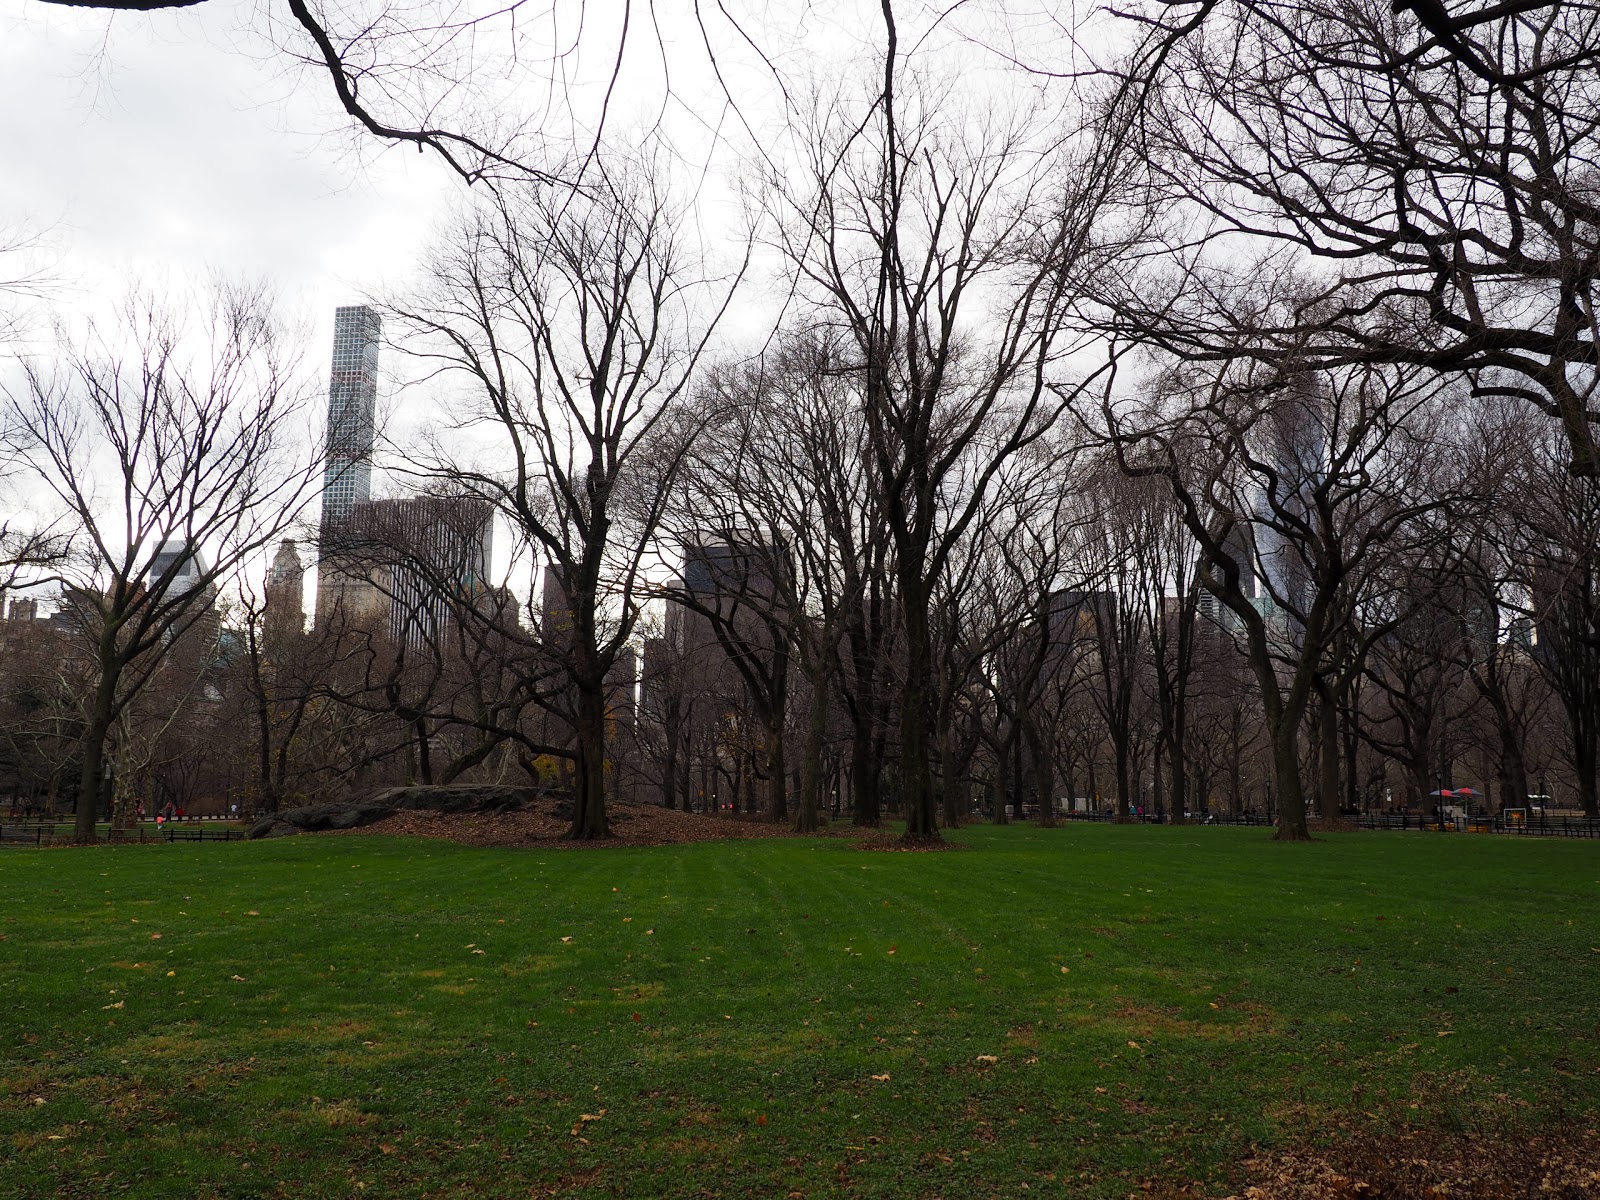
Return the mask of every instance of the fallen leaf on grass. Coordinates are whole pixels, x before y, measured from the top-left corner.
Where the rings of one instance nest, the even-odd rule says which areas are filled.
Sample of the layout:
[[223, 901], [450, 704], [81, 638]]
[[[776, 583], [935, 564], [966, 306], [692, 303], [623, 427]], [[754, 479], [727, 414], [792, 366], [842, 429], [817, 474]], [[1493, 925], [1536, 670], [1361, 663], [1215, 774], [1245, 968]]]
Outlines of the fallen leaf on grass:
[[160, 932], [150, 934], [150, 940], [160, 940], [163, 936]]
[[607, 1110], [603, 1108], [594, 1113], [585, 1113], [580, 1115], [571, 1130], [571, 1136], [578, 1136], [586, 1123], [597, 1121], [603, 1118], [606, 1114]]
[[255, 910], [248, 910], [245, 915], [252, 917], [258, 916], [260, 915], [259, 911]]
[[231, 977], [233, 981], [238, 982], [247, 982], [246, 978], [236, 974]]
[[985, 1054], [976, 1056], [976, 1062], [983, 1064], [993, 1064], [998, 1062], [998, 1056], [990, 1055]]
[[1446, 1037], [1455, 1035], [1455, 1031], [1440, 1031], [1435, 1035], [1438, 1037]]
[[569, 943], [574, 939], [570, 936], [565, 936], [560, 938], [561, 943]]
[[871, 1076], [871, 1080], [878, 1082], [889, 1082], [892, 1076], [888, 1073], [884, 1073], [882, 1074], [875, 1074]]
[[102, 1010], [118, 1009], [122, 1009], [126, 1006], [124, 1001], [118, 1001], [114, 1003], [102, 1006]]

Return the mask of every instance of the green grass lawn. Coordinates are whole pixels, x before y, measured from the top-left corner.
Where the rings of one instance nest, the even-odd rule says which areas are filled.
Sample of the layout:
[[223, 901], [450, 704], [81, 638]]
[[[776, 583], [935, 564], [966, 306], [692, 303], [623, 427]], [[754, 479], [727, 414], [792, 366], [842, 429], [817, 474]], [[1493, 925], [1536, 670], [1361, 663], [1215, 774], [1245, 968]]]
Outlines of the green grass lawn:
[[867, 853], [842, 840], [775, 840], [633, 850], [503, 851], [373, 837], [304, 837], [260, 843], [0, 852], [0, 1197], [646, 1196], [1117, 1196], [1196, 1180], [1202, 1193], [1224, 1194], [1253, 1146], [1285, 1145], [1347, 1127], [1544, 1128], [1594, 1121], [1600, 1098], [1600, 845], [1456, 835], [1354, 834], [1311, 845], [1271, 845], [1263, 831], [1074, 825], [1058, 830], [969, 828], [962, 853]]

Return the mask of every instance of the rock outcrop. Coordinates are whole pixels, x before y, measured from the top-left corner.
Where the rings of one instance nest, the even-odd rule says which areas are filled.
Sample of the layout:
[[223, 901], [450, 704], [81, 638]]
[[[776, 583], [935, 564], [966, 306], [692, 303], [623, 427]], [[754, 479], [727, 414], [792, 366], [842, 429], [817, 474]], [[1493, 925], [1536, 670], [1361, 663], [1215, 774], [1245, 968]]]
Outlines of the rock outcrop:
[[305, 832], [352, 829], [382, 821], [398, 812], [419, 810], [447, 813], [509, 812], [524, 809], [542, 796], [537, 788], [497, 785], [478, 786], [418, 786], [386, 789], [365, 800], [350, 800], [284, 810], [262, 816], [246, 835], [250, 839], [289, 835]]

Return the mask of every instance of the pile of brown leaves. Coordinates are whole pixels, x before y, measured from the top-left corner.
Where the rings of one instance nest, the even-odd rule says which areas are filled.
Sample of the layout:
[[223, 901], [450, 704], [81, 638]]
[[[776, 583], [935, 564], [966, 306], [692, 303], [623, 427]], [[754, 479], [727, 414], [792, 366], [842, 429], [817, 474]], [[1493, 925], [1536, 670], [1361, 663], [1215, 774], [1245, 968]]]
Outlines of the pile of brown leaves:
[[407, 811], [348, 833], [431, 837], [479, 847], [539, 846], [543, 847], [652, 846], [735, 839], [810, 836], [854, 836], [856, 831], [848, 825], [837, 825], [820, 835], [798, 835], [788, 825], [730, 816], [718, 817], [666, 809], [655, 805], [615, 805], [607, 807], [613, 838], [600, 842], [571, 842], [564, 840], [570, 825], [569, 819], [557, 816], [549, 804], [526, 810], [501, 814], [446, 814], [424, 811]]
[[1252, 1184], [1232, 1200], [1600, 1200], [1600, 1134], [1591, 1129], [1576, 1128], [1552, 1133], [1445, 1134], [1425, 1132], [1350, 1137], [1329, 1148], [1308, 1149], [1257, 1158], [1246, 1164]]

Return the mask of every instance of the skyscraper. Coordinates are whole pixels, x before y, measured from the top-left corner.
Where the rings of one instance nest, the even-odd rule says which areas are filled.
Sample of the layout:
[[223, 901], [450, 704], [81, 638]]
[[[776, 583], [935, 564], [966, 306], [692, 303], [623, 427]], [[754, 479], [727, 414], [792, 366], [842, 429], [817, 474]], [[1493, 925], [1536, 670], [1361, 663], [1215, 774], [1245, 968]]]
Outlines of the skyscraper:
[[420, 648], [437, 642], [452, 616], [452, 606], [476, 607], [494, 602], [490, 582], [493, 523], [493, 508], [485, 501], [467, 497], [422, 497], [358, 502], [337, 529], [325, 532], [319, 575], [317, 612], [319, 626], [338, 613], [345, 622], [375, 632], [381, 630], [397, 643]]
[[293, 540], [285, 539], [280, 544], [268, 572], [265, 597], [268, 625], [276, 631], [285, 634], [301, 634], [304, 629], [304, 568]]
[[347, 306], [336, 309], [334, 342], [330, 377], [326, 461], [323, 489], [322, 519], [324, 530], [336, 528], [346, 520], [356, 504], [370, 500], [372, 452], [375, 434], [375, 408], [379, 341], [382, 321], [376, 310], [366, 306]]

